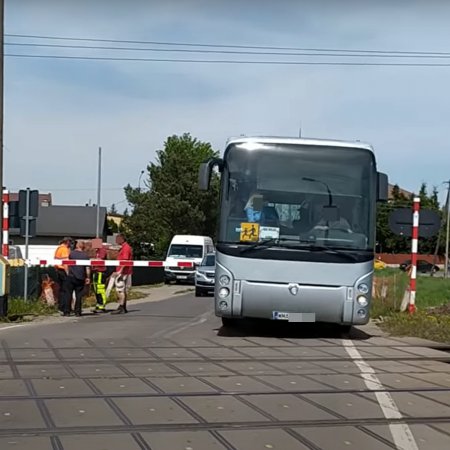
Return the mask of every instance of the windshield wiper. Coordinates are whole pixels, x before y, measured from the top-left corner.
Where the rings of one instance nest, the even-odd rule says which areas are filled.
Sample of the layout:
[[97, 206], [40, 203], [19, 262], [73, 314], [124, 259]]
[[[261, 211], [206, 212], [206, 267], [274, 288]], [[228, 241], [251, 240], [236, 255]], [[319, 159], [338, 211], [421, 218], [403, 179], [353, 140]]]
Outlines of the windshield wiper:
[[316, 252], [322, 252], [320, 251], [327, 253], [346, 257], [351, 260], [353, 261], [357, 261], [357, 258], [355, 254], [349, 253], [343, 249], [339, 249], [327, 246], [322, 245], [310, 244], [310, 245], [303, 247], [303, 248]]
[[276, 243], [280, 246], [279, 243], [285, 241], [296, 241], [295, 239], [283, 238], [269, 238], [264, 240], [256, 242], [241, 249], [241, 253], [244, 253], [254, 249], [257, 249], [266, 247], [271, 246]]

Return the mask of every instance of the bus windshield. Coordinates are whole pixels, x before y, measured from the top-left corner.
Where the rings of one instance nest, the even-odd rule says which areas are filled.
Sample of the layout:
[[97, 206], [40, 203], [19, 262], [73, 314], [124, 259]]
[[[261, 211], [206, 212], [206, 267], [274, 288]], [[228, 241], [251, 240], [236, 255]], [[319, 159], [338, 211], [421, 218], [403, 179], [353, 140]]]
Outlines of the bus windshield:
[[221, 219], [219, 241], [223, 243], [253, 243], [242, 238], [243, 223], [254, 223], [259, 236], [253, 242], [275, 237], [279, 246], [297, 248], [324, 246], [330, 248], [354, 250], [374, 250], [374, 220], [376, 196], [376, 172], [373, 154], [368, 150], [357, 148], [295, 145], [285, 144], [262, 144], [259, 148], [248, 150], [235, 143], [226, 151], [222, 185]]

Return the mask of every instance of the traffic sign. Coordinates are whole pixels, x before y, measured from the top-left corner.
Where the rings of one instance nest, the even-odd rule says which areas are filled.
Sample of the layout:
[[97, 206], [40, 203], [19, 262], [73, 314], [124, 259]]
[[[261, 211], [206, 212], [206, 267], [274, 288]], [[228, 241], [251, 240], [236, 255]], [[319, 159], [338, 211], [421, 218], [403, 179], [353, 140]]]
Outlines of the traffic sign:
[[28, 206], [29, 208], [27, 212], [27, 190], [19, 190], [18, 215], [21, 218], [25, 218], [27, 215], [34, 218], [38, 217], [39, 201], [39, 190], [29, 190], [29, 202]]
[[[400, 208], [392, 211], [389, 216], [389, 225], [390, 229], [394, 234], [407, 237], [412, 237], [413, 215], [413, 211], [409, 208]], [[427, 209], [421, 209], [419, 217], [419, 237], [427, 238], [435, 236], [439, 231], [441, 224], [441, 219], [438, 213], [435, 211]]]

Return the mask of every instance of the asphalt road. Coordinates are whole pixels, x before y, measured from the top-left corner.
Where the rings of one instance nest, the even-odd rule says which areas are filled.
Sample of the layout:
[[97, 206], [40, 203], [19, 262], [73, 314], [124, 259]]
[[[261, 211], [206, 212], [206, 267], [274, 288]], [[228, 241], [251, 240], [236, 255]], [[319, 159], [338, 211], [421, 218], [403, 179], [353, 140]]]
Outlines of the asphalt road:
[[213, 314], [211, 298], [195, 298], [190, 294], [159, 302], [131, 304], [129, 314], [122, 316], [107, 315], [65, 319], [49, 323], [0, 328], [0, 450], [7, 450], [138, 450], [171, 450], [362, 449], [366, 450], [403, 449], [450, 449], [450, 352], [435, 349], [429, 342], [412, 339], [386, 338], [373, 326], [354, 329], [350, 335], [341, 335], [331, 327], [303, 326], [274, 323], [252, 324], [231, 332], [223, 329]]

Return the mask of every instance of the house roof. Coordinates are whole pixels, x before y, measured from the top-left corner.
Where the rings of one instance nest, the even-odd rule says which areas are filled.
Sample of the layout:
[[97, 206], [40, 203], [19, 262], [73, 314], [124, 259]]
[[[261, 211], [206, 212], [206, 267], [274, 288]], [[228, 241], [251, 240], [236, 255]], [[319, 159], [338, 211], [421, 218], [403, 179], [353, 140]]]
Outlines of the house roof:
[[[39, 205], [46, 206], [51, 205], [52, 203], [52, 194], [50, 193], [42, 194], [44, 193], [39, 193]], [[9, 195], [10, 202], [17, 201], [19, 200], [19, 193], [15, 192], [10, 192]]]
[[[399, 188], [399, 193], [404, 195], [405, 197], [409, 198], [414, 194], [402, 188]], [[390, 183], [388, 188], [389, 190], [389, 198], [392, 198], [393, 196], [393, 190], [395, 186], [396, 185], [391, 184]]]
[[[39, 207], [39, 214], [36, 220], [36, 236], [66, 236], [87, 238], [96, 236], [97, 216], [97, 208], [90, 206], [63, 206], [56, 205], [52, 206]], [[105, 207], [100, 207], [100, 219], [101, 229], [100, 231], [102, 234], [106, 223], [106, 215], [107, 211]]]

